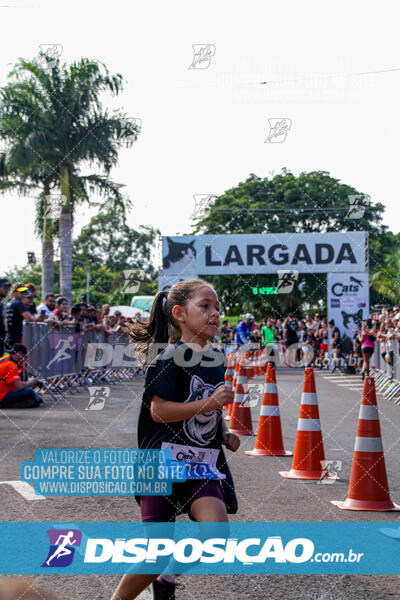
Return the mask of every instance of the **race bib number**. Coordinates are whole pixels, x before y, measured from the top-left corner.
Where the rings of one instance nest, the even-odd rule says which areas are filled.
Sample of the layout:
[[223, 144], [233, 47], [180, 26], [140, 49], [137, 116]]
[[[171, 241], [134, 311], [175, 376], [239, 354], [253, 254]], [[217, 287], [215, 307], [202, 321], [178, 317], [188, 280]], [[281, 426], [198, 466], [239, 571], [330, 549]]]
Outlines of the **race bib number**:
[[170, 449], [172, 452], [172, 460], [177, 461], [185, 462], [188, 466], [186, 475], [187, 479], [225, 479], [226, 476], [217, 469], [216, 464], [219, 452], [219, 449], [201, 448], [177, 444], [163, 442], [161, 448], [164, 449]]
[[205, 479], [209, 480], [214, 479], [224, 479], [227, 477], [219, 471], [216, 467], [211, 467], [206, 463], [198, 463], [192, 462], [187, 464], [188, 467], [186, 475], [187, 479]]

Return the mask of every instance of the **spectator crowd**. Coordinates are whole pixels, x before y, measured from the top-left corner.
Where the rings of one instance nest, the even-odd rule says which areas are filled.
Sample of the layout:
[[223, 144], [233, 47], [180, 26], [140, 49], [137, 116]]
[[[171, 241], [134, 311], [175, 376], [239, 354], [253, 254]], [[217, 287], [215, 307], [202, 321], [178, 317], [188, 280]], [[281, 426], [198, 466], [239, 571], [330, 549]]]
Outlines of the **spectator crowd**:
[[[376, 341], [380, 342], [380, 349], [383, 359], [393, 367], [394, 355], [394, 344], [400, 344], [400, 308], [398, 304], [391, 307], [381, 307], [370, 314], [367, 320], [356, 323], [352, 333], [343, 336], [333, 320], [329, 320], [318, 313], [305, 315], [304, 318], [297, 318], [291, 313], [284, 318], [267, 317], [258, 324], [253, 315], [248, 313], [234, 326], [226, 320], [222, 323], [216, 339], [222, 346], [225, 352], [244, 344], [261, 348], [270, 347], [273, 354], [273, 348], [279, 347], [283, 355], [288, 347], [298, 343], [297, 359], [301, 360], [304, 353], [301, 346], [306, 344], [312, 348], [314, 353], [310, 364], [317, 364], [321, 369], [330, 368], [334, 371], [340, 363], [339, 359], [344, 359], [348, 372], [354, 372], [361, 369], [362, 374], [369, 373], [370, 359], [373, 353]], [[328, 356], [335, 360], [325, 360]]]
[[[37, 287], [32, 283], [25, 284], [20, 281], [12, 285], [6, 278], [0, 278], [0, 408], [31, 408], [45, 403], [37, 390], [41, 388], [43, 384], [38, 378], [32, 377], [26, 381], [22, 381], [23, 364], [27, 354], [27, 349], [23, 342], [23, 321], [45, 323], [55, 328], [61, 328], [65, 325], [74, 325], [75, 333], [83, 335], [87, 331], [95, 331], [104, 332], [108, 335], [119, 330], [125, 322], [132, 322], [132, 319], [126, 319], [118, 309], [111, 316], [109, 304], [103, 304], [101, 308], [85, 302], [79, 302], [69, 306], [66, 298], [50, 293], [46, 294], [41, 303], [37, 305]], [[140, 313], [136, 313], [134, 320], [140, 320]], [[4, 302], [9, 298], [5, 306]]]
[[[307, 347], [312, 349], [312, 357], [307, 364], [334, 370], [344, 362], [347, 372], [361, 371], [363, 377], [369, 373], [370, 361], [377, 340], [383, 360], [393, 367], [396, 344], [400, 344], [400, 308], [397, 304], [392, 307], [382, 306], [372, 312], [367, 320], [356, 322], [352, 334], [342, 335], [335, 323], [317, 313], [300, 318], [291, 313], [283, 318], [268, 317], [257, 323], [253, 315], [248, 313], [234, 324], [224, 319], [216, 337], [210, 341], [216, 344], [226, 353], [246, 344], [253, 348], [268, 348], [272, 357], [277, 350], [284, 355], [289, 347], [296, 347], [295, 356], [299, 361], [306, 357]], [[37, 390], [41, 385], [40, 379], [32, 378], [22, 382], [22, 367], [28, 351], [23, 342], [23, 322], [43, 322], [60, 329], [65, 325], [73, 325], [76, 333], [82, 335], [87, 331], [103, 332], [108, 335], [119, 331], [124, 324], [140, 321], [142, 313], [137, 313], [133, 319], [126, 318], [117, 309], [110, 315], [110, 304], [104, 304], [100, 307], [84, 302], [78, 302], [69, 307], [67, 298], [50, 293], [46, 294], [41, 303], [37, 303], [37, 289], [35, 284], [18, 282], [12, 285], [6, 278], [0, 278], [0, 408], [38, 406], [44, 402]]]

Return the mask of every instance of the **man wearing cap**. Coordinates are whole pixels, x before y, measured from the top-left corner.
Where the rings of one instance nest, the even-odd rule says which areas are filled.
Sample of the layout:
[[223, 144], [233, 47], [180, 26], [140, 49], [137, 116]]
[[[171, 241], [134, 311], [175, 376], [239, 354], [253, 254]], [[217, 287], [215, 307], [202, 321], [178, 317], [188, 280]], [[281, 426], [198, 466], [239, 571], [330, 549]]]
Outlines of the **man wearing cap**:
[[6, 334], [5, 323], [5, 316], [4, 312], [3, 299], [8, 295], [11, 285], [11, 284], [7, 279], [3, 277], [4, 278], [0, 278], [0, 357], [2, 357], [4, 353], [5, 345], [5, 338]]
[[23, 362], [27, 353], [27, 349], [24, 345], [17, 343], [9, 351], [9, 355], [0, 359], [0, 410], [7, 408], [31, 408], [39, 406], [43, 401], [39, 394], [31, 387], [38, 383], [37, 378], [30, 378], [25, 382], [21, 381], [19, 373], [19, 367]]
[[7, 303], [6, 310], [7, 331], [6, 338], [6, 343], [9, 348], [16, 343], [20, 343], [22, 339], [23, 327], [23, 321], [35, 321], [35, 320], [28, 310], [23, 301], [29, 291], [27, 287], [20, 283], [17, 283], [13, 285], [12, 300]]
[[235, 341], [238, 346], [249, 343], [250, 333], [254, 324], [254, 316], [248, 312], [245, 316], [244, 320], [239, 323], [236, 328], [236, 334]]

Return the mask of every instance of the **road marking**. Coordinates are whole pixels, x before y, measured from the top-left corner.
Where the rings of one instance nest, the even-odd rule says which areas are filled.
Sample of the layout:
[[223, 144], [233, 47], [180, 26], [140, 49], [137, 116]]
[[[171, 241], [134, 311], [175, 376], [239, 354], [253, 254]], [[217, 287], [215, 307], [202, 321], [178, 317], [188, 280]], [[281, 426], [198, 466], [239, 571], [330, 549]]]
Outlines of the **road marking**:
[[15, 489], [19, 494], [29, 501], [46, 499], [46, 497], [42, 495], [35, 493], [34, 489], [31, 485], [26, 482], [17, 480], [15, 481], [0, 481], [0, 485], [3, 484], [9, 485]]
[[363, 384], [359, 385], [355, 383], [347, 382], [349, 383], [338, 384], [340, 383], [336, 384], [340, 387], [347, 387], [351, 386], [351, 385], [356, 387], [356, 389], [363, 389]]

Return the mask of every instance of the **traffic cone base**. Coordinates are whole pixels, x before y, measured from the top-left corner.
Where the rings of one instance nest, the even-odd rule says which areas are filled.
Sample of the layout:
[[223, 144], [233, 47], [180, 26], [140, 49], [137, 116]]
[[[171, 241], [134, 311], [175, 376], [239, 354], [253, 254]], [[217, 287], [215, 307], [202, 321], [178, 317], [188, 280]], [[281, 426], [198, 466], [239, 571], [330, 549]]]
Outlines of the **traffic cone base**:
[[334, 505], [341, 509], [346, 510], [371, 511], [400, 511], [400, 506], [390, 501], [374, 501], [356, 500], [348, 498], [344, 501], [329, 501]]
[[275, 450], [271, 449], [255, 449], [251, 451], [245, 451], [245, 454], [251, 456], [292, 456], [293, 452], [288, 451], [279, 449]]
[[291, 469], [290, 471], [280, 471], [279, 473], [283, 478], [298, 479], [303, 480], [307, 479], [314, 480], [319, 480], [324, 475], [324, 471], [295, 470]]

